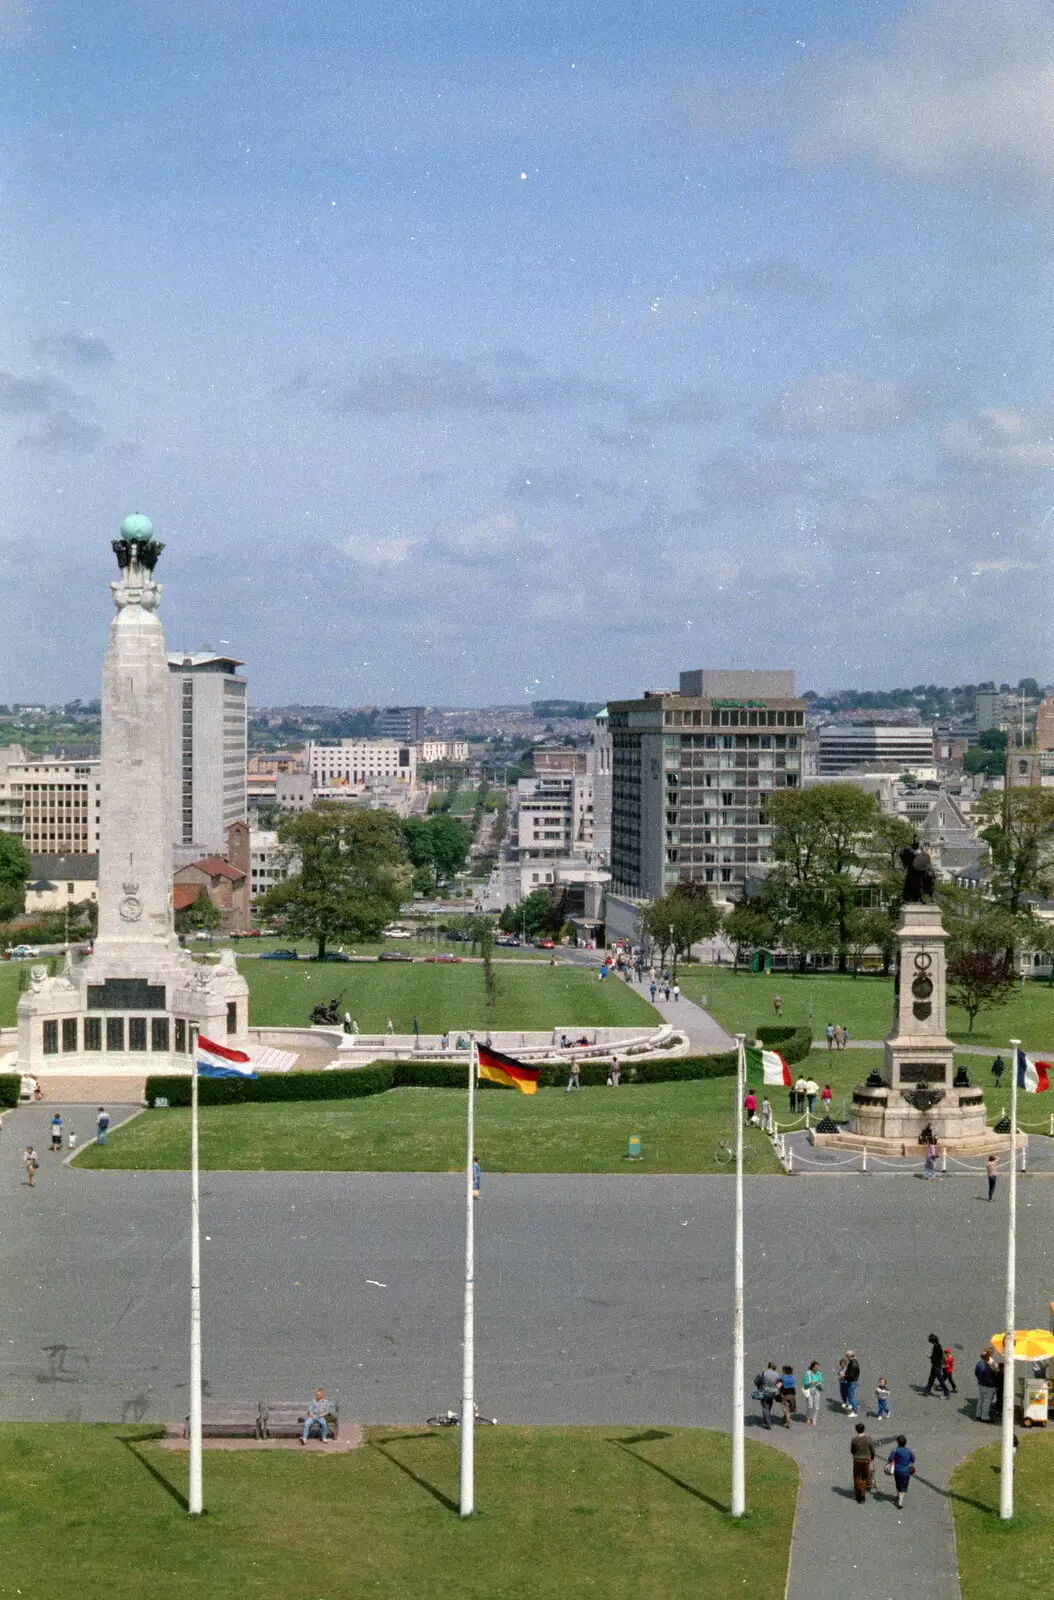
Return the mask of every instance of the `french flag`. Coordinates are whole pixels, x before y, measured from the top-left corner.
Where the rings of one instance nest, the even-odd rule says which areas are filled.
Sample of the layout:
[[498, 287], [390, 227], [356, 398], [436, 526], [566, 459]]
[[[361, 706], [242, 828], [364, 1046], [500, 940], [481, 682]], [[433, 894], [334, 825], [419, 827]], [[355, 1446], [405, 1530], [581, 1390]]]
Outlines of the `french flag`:
[[1020, 1048], [1017, 1053], [1017, 1087], [1029, 1093], [1047, 1092], [1050, 1086], [1050, 1074], [1054, 1069], [1048, 1062], [1028, 1056]]
[[255, 1079], [259, 1074], [252, 1069], [251, 1059], [246, 1053], [214, 1042], [199, 1034], [197, 1041], [196, 1068], [200, 1076], [215, 1078]]

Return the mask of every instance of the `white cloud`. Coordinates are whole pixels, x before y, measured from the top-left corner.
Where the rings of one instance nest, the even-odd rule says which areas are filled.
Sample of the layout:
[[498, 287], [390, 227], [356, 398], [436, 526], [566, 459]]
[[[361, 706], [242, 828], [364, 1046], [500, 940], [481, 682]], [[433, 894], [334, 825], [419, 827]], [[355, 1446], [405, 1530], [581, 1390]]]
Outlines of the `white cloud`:
[[520, 543], [522, 536], [520, 518], [510, 511], [494, 511], [474, 521], [451, 521], [440, 525], [436, 532], [436, 540], [447, 549], [470, 559], [484, 559], [510, 551]]
[[339, 546], [343, 554], [358, 566], [374, 571], [383, 571], [401, 566], [407, 562], [417, 542], [407, 537], [391, 537], [382, 539], [365, 536], [351, 536]]
[[1054, 470], [1054, 414], [1049, 410], [1030, 415], [1021, 408], [1004, 407], [983, 410], [972, 417], [947, 424], [941, 434], [941, 445], [945, 458], [956, 465], [1016, 474], [1046, 473]]
[[782, 434], [807, 434], [845, 431], [860, 432], [876, 431], [906, 421], [914, 412], [916, 403], [903, 384], [890, 380], [873, 380], [848, 372], [831, 372], [813, 376], [791, 386], [765, 409], [762, 420], [771, 431]]

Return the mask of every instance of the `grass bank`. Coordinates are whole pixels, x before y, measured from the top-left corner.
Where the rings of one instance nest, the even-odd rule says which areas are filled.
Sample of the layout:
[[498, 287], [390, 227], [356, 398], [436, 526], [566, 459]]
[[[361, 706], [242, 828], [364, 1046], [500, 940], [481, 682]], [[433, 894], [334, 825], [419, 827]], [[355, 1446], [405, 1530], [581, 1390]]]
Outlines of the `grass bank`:
[[302, 1593], [318, 1600], [428, 1596], [432, 1600], [476, 1600], [499, 1594], [510, 1600], [563, 1600], [586, 1594], [629, 1600], [645, 1595], [680, 1600], [698, 1596], [703, 1572], [707, 1593], [777, 1600], [784, 1593], [798, 1469], [784, 1453], [747, 1441], [749, 1517], [736, 1523], [727, 1516], [730, 1447], [727, 1436], [701, 1430], [612, 1428], [479, 1430], [476, 1448], [477, 1516], [462, 1523], [457, 1514], [457, 1433], [371, 1431], [364, 1449], [341, 1455], [209, 1451], [205, 1458], [205, 1517], [191, 1521], [185, 1514], [186, 1457], [160, 1449], [147, 1429], [130, 1427], [0, 1424], [0, 1532], [4, 1594], [34, 1596], [56, 1585], [48, 1571], [59, 1561], [83, 1600], [137, 1600], [141, 1597], [278, 1600]]
[[[478, 1095], [475, 1145], [487, 1172], [634, 1173], [710, 1173], [730, 1170], [716, 1159], [718, 1142], [731, 1140], [735, 1079], [584, 1089], [577, 1093], [543, 1089], [533, 1096], [491, 1089]], [[203, 1167], [223, 1170], [450, 1171], [465, 1161], [465, 1096], [456, 1090], [406, 1088], [360, 1100], [209, 1107], [200, 1111], [201, 1159]], [[189, 1162], [189, 1111], [173, 1109], [148, 1112], [112, 1132], [106, 1147], [88, 1146], [77, 1158], [77, 1167], [132, 1169], [185, 1169]], [[754, 1153], [748, 1171], [771, 1173], [780, 1171], [767, 1140], [754, 1129], [746, 1137]], [[626, 1158], [628, 1138], [633, 1132], [641, 1135], [644, 1160], [630, 1163]]]
[[1015, 1515], [1009, 1523], [999, 1521], [1000, 1444], [989, 1444], [965, 1459], [955, 1470], [951, 1485], [962, 1600], [1018, 1600], [1022, 1594], [1054, 1594], [1054, 1437], [1046, 1432], [1021, 1433], [1015, 1460]]
[[330, 964], [262, 962], [251, 958], [238, 964], [250, 987], [250, 1022], [255, 1026], [303, 1025], [316, 1002], [339, 996], [341, 1009], [349, 1011], [363, 1033], [383, 1033], [390, 1018], [397, 1033], [410, 1033], [415, 1016], [424, 1034], [470, 1030], [548, 1030], [555, 1027], [640, 1026], [646, 1029], [660, 1020], [648, 1001], [622, 983], [598, 980], [594, 973], [576, 967], [527, 964], [494, 967], [495, 997], [491, 1015], [481, 964], [433, 965], [420, 963]]

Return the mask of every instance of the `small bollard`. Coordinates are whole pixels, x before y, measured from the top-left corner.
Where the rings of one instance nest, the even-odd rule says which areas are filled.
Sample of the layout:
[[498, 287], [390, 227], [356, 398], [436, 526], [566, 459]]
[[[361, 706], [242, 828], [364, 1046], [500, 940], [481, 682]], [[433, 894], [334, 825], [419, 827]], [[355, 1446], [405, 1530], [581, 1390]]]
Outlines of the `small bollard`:
[[861, 1172], [868, 1172], [867, 1162], [868, 1153], [866, 1147], [863, 1147], [861, 1155]]
[[641, 1136], [638, 1134], [629, 1135], [627, 1151], [627, 1159], [632, 1160], [639, 1160], [643, 1159]]
[[792, 1148], [787, 1151], [787, 1161], [786, 1168], [788, 1175], [793, 1174], [793, 1150]]
[[1027, 1171], [1027, 1146], [1023, 1144], [1021, 1147], [1021, 1152], [1020, 1171], [1023, 1173]]
[[943, 1176], [947, 1171], [947, 1150], [945, 1149], [942, 1153], [941, 1171]]
[[810, 1113], [807, 1108], [805, 1115], [805, 1128], [807, 1132], [811, 1127]]
[[1049, 1121], [1049, 1136], [1054, 1139], [1054, 1113], [1051, 1113]]

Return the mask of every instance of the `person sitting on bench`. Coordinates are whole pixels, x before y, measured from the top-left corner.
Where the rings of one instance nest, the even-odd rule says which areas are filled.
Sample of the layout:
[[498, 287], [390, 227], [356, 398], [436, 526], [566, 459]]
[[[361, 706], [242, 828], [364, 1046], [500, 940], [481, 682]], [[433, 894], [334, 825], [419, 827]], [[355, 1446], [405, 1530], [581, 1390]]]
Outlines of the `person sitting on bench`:
[[321, 1429], [321, 1438], [324, 1443], [328, 1438], [328, 1426], [326, 1418], [328, 1403], [323, 1389], [319, 1388], [315, 1392], [315, 1398], [309, 1405], [304, 1421], [304, 1427], [301, 1439], [301, 1444], [306, 1444], [312, 1428], [316, 1426]]

